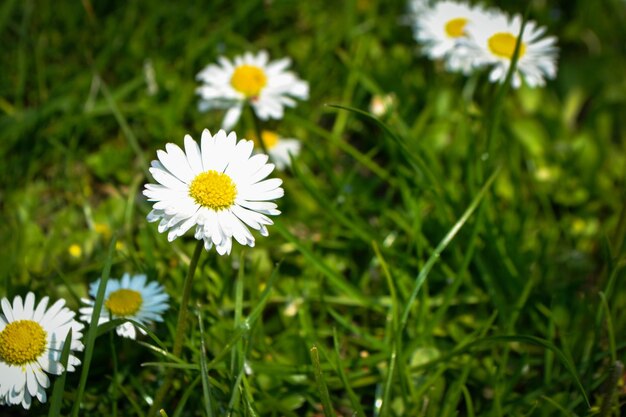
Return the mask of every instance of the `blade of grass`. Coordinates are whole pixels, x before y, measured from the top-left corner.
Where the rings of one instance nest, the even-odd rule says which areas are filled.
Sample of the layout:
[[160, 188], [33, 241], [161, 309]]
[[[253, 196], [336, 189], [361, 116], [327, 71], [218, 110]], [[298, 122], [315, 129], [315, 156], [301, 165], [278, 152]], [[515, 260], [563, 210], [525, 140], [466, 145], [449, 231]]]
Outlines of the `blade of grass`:
[[339, 343], [336, 328], [333, 327], [334, 356], [335, 369], [341, 380], [347, 393], [355, 413], [359, 417], [366, 417], [365, 413], [360, 404], [359, 398], [354, 391], [351, 386], [348, 378], [344, 370], [341, 362], [341, 358], [339, 350]]
[[250, 332], [259, 316], [260, 316], [267, 302], [280, 268], [280, 263], [275, 266], [275, 267], [261, 296], [259, 301], [248, 317], [244, 320], [242, 322], [221, 352], [216, 355], [207, 365], [207, 369], [212, 369], [215, 365], [219, 363], [223, 357], [227, 355], [230, 351], [238, 342], [242, 336]]
[[360, 290], [349, 283], [345, 281], [345, 279], [337, 274], [327, 265], [312, 251], [303, 245], [298, 238], [288, 231], [286, 227], [281, 222], [277, 220], [274, 225], [274, 227], [283, 237], [296, 246], [296, 247], [312, 264], [315, 267], [328, 278], [331, 284], [347, 294], [354, 299], [359, 301], [361, 305], [370, 307], [377, 310], [381, 310], [380, 306], [376, 305], [372, 300], [368, 300], [361, 292]]
[[150, 178], [150, 176], [147, 163], [142, 150], [137, 139], [137, 138], [119, 109], [105, 82], [99, 75], [95, 75], [95, 77], [99, 78], [101, 90], [105, 98], [110, 109], [123, 132], [130, 146], [134, 151], [146, 178]]
[[394, 142], [400, 146], [402, 153], [413, 168], [417, 171], [424, 174], [428, 180], [434, 191], [434, 195], [437, 200], [438, 207], [445, 211], [449, 218], [453, 216], [450, 210], [451, 205], [446, 202], [445, 195], [446, 197], [445, 189], [439, 178], [430, 168], [422, 158], [416, 153], [411, 151], [404, 140], [393, 132], [387, 125], [371, 114], [358, 108], [335, 104], [327, 104], [327, 106], [356, 113], [371, 120], [383, 130]]
[[[50, 401], [50, 405], [48, 417], [53, 417], [60, 416], [60, 414], [62, 403], [62, 399], [65, 388], [67, 372], [65, 371], [59, 376], [55, 382]], [[60, 360], [61, 365], [66, 369], [68, 361], [72, 337], [72, 330], [71, 327], [65, 339], [62, 350]]]
[[499, 173], [501, 168], [497, 168], [483, 186], [463, 214], [444, 237], [435, 249], [416, 278], [411, 295], [406, 304], [400, 323], [399, 332], [402, 332], [406, 325], [411, 309], [420, 289], [432, 268], [439, 258], [441, 254], [453, 239], [469, 218], [476, 209], [484, 197], [487, 191]]
[[201, 377], [199, 374], [187, 388], [183, 393], [172, 416], [173, 417], [180, 417], [184, 411], [184, 407], [192, 393], [195, 393], [196, 386], [201, 382]]
[[71, 414], [73, 417], [77, 417], [79, 413], [80, 407], [85, 390], [88, 375], [98, 330], [98, 324], [104, 300], [106, 285], [108, 281], [114, 252], [115, 252], [115, 244], [117, 240], [116, 236], [113, 236], [110, 243], [96, 297], [88, 331], [85, 340], [85, 348], [81, 373], [79, 381], [79, 385], [76, 393]]
[[152, 339], [161, 349], [165, 350], [167, 349], [164, 343], [157, 337], [155, 333], [151, 331], [148, 327], [143, 324], [128, 318], [120, 318], [111, 320], [98, 326], [97, 336], [101, 336], [101, 335], [106, 333], [125, 323], [130, 323], [134, 326], [146, 332], [146, 335]]
[[616, 344], [615, 339], [615, 335], [611, 313], [609, 305], [605, 295], [602, 291], [598, 294], [600, 295], [602, 307], [604, 308], [606, 316], [606, 325], [610, 351], [611, 355], [611, 359], [613, 363], [617, 362]]
[[201, 349], [200, 352], [200, 369], [202, 380], [202, 384], [203, 396], [205, 412], [208, 417], [213, 417], [213, 402], [211, 396], [210, 384], [208, 376], [208, 371], [206, 357], [206, 348], [203, 321], [200, 307], [198, 310], [197, 316], [199, 325]]
[[118, 365], [117, 354], [114, 340], [114, 336], [113, 332], [109, 332], [109, 341], [111, 353], [112, 362], [113, 366], [113, 371], [111, 389], [112, 413], [112, 417], [117, 417], [118, 408], [117, 410], [118, 394], [117, 388], [118, 382]]
[[331, 404], [328, 390], [323, 374], [320, 361], [317, 347], [313, 346], [310, 350], [311, 359], [313, 364], [314, 372], [317, 385], [320, 396], [324, 414], [325, 417], [336, 417], [334, 410]]

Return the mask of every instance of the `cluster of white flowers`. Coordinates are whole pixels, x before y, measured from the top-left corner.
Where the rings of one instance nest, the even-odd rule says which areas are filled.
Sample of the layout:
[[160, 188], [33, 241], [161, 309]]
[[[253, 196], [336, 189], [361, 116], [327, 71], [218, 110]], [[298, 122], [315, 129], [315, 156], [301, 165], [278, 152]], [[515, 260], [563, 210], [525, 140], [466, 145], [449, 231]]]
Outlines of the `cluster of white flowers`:
[[[504, 82], [511, 64], [522, 27], [522, 19], [520, 15], [509, 16], [498, 10], [451, 1], [442, 1], [431, 4], [423, 0], [412, 0], [409, 4], [409, 13], [415, 39], [423, 45], [424, 53], [431, 58], [444, 60], [447, 69], [467, 74], [479, 68], [490, 68], [489, 81], [494, 82]], [[543, 86], [546, 80], [556, 77], [558, 49], [555, 36], [545, 36], [546, 29], [531, 21], [527, 21], [519, 43], [517, 64], [512, 80], [513, 87], [517, 88], [522, 85], [522, 80], [530, 87]]]

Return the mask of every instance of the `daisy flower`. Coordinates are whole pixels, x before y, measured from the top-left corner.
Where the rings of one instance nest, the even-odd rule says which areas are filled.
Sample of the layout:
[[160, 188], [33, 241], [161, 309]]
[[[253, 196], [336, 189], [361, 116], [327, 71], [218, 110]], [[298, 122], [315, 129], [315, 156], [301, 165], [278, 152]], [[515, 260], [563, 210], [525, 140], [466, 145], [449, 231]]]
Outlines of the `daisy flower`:
[[308, 83], [299, 79], [294, 73], [286, 70], [291, 62], [289, 58], [285, 58], [270, 62], [268, 52], [260, 51], [256, 56], [249, 52], [234, 58], [233, 62], [224, 57], [220, 57], [217, 64], [210, 64], [199, 73], [196, 78], [203, 84], [195, 90], [200, 97], [199, 109], [203, 111], [214, 108], [221, 109], [227, 109], [222, 125], [222, 129], [230, 129], [238, 122], [244, 103], [249, 103], [258, 117], [263, 120], [272, 119], [281, 119], [283, 115], [283, 107], [293, 107], [297, 104], [294, 99], [307, 99], [309, 90]]
[[[261, 134], [264, 147], [267, 151], [271, 160], [279, 170], [283, 170], [291, 165], [290, 155], [294, 157], [300, 153], [301, 147], [301, 143], [298, 139], [280, 137], [277, 133], [267, 130], [263, 130]], [[262, 148], [257, 137], [253, 134], [249, 134], [258, 150]]]
[[203, 239], [205, 249], [209, 250], [214, 246], [220, 255], [230, 253], [233, 238], [242, 245], [254, 246], [255, 240], [248, 227], [258, 230], [263, 237], [268, 235], [267, 225], [274, 224], [268, 215], [278, 215], [277, 205], [271, 201], [283, 196], [282, 179], [264, 179], [274, 170], [274, 164], [267, 164], [268, 156], [263, 154], [251, 156], [254, 142], [243, 139], [238, 141], [235, 132], [227, 134], [222, 129], [214, 136], [205, 128], [199, 144], [187, 134], [184, 139], [185, 152], [179, 146], [169, 143], [164, 151], [157, 151], [158, 160], [153, 161], [150, 171], [158, 184], [147, 184], [143, 193], [155, 205], [146, 218], [151, 222], [159, 221], [158, 232], [168, 231], [168, 240], [172, 241], [195, 226], [195, 239]]
[[[47, 401], [46, 390], [51, 384], [47, 374], [61, 375], [65, 370], [72, 371], [82, 362], [72, 353], [83, 350], [84, 345], [80, 342], [84, 325], [74, 320], [75, 313], [64, 306], [65, 300], [59, 300], [48, 308], [49, 297], [45, 297], [35, 306], [35, 295], [30, 291], [23, 300], [20, 296], [15, 296], [12, 305], [6, 297], [0, 301], [2, 309], [0, 316], [0, 403], [12, 405], [21, 404], [25, 409], [29, 409], [34, 396], [42, 403]], [[68, 361], [66, 369], [60, 362], [61, 353], [68, 333], [71, 328], [72, 334]]]
[[[105, 323], [112, 319], [130, 319], [146, 326], [157, 321], [162, 321], [162, 314], [168, 307], [169, 296], [161, 285], [154, 281], [147, 283], [146, 275], [140, 274], [132, 276], [126, 272], [121, 280], [113, 279], [108, 280], [106, 286], [103, 305], [98, 325]], [[145, 331], [128, 322], [116, 327], [116, 333], [120, 336], [136, 340], [137, 330], [144, 335]], [[89, 322], [93, 313], [95, 300], [83, 298], [82, 302], [87, 305], [79, 310], [81, 320]], [[90, 285], [89, 295], [96, 299], [100, 278]]]
[[[473, 66], [493, 66], [488, 79], [492, 82], [504, 82], [509, 69], [522, 23], [522, 19], [518, 14], [511, 19], [503, 15], [493, 15], [488, 17], [484, 16], [469, 23], [466, 28], [470, 41], [467, 45], [473, 50]], [[535, 22], [528, 20], [522, 35], [516, 68], [512, 82], [513, 88], [518, 88], [521, 84], [523, 78], [530, 87], [543, 86], [547, 77], [551, 79], [556, 76], [558, 51], [555, 37], [551, 36], [544, 37], [545, 28], [537, 26]]]
[[451, 71], [460, 71], [467, 74], [472, 68], [472, 58], [467, 48], [462, 41], [466, 36], [466, 28], [467, 24], [487, 15], [486, 11], [481, 7], [462, 4], [451, 1], [442, 1], [429, 8], [425, 9], [421, 14], [415, 15], [414, 30], [414, 36], [417, 41], [424, 43], [424, 52], [432, 59], [445, 59], [447, 69]]

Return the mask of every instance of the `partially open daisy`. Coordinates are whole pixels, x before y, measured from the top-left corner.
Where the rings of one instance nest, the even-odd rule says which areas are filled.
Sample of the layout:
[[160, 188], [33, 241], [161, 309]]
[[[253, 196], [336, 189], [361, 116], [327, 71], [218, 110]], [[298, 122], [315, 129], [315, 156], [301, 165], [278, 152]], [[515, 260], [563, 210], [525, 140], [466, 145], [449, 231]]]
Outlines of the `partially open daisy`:
[[[261, 135], [264, 147], [267, 151], [271, 160], [279, 170], [283, 170], [291, 165], [291, 160], [290, 155], [295, 158], [300, 152], [301, 148], [301, 144], [299, 140], [292, 138], [284, 138], [280, 136], [275, 132], [267, 130], [263, 130]], [[257, 150], [263, 149], [255, 134], [249, 134], [253, 141]]]
[[[167, 310], [169, 297], [162, 286], [154, 281], [148, 283], [146, 275], [140, 274], [132, 276], [126, 272], [121, 280], [109, 279], [106, 286], [103, 306], [98, 325], [108, 322], [112, 319], [129, 319], [147, 326], [154, 322], [162, 321], [162, 314]], [[116, 333], [120, 336], [136, 340], [137, 330], [144, 335], [144, 330], [129, 322], [116, 326]], [[81, 320], [89, 322], [93, 313], [95, 300], [83, 298], [81, 301], [88, 306], [80, 308]], [[90, 285], [89, 295], [96, 299], [100, 278]]]
[[296, 103], [295, 99], [308, 99], [308, 83], [299, 79], [294, 73], [286, 70], [290, 64], [290, 58], [285, 58], [275, 61], [269, 62], [269, 54], [265, 51], [261, 51], [255, 55], [249, 52], [234, 58], [233, 62], [223, 56], [218, 59], [219, 65], [210, 64], [199, 73], [196, 78], [203, 84], [195, 90], [200, 96], [199, 107], [201, 111], [215, 108], [228, 110], [221, 126], [225, 129], [231, 129], [237, 122], [241, 114], [243, 106], [246, 102], [250, 104], [259, 118], [263, 120], [283, 118], [283, 107], [294, 107]]
[[467, 73], [472, 69], [472, 61], [467, 49], [462, 41], [466, 36], [466, 27], [468, 23], [486, 15], [485, 10], [478, 6], [472, 6], [449, 1], [440, 1], [433, 6], [426, 8], [421, 14], [415, 14], [414, 33], [416, 40], [424, 43], [424, 50], [426, 55], [433, 59], [445, 59], [446, 67], [452, 71], [460, 71]]
[[151, 222], [159, 221], [158, 232], [168, 231], [168, 240], [172, 241], [195, 226], [195, 238], [204, 240], [204, 247], [208, 250], [214, 246], [220, 255], [230, 253], [233, 238], [242, 245], [254, 246], [255, 240], [248, 227], [258, 230], [263, 237], [268, 235], [267, 225], [274, 224], [268, 215], [278, 215], [277, 205], [271, 201], [283, 196], [282, 179], [264, 179], [274, 170], [274, 164], [267, 164], [268, 156], [263, 154], [252, 155], [253, 142], [245, 139], [238, 141], [235, 132], [227, 134], [222, 130], [213, 136], [206, 128], [202, 134], [200, 145], [187, 134], [184, 140], [185, 152], [178, 146], [170, 143], [166, 145], [166, 151], [157, 151], [158, 161], [153, 161], [150, 171], [158, 184], [147, 184], [143, 193], [149, 200], [155, 202], [147, 218]]
[[[48, 309], [49, 298], [44, 296], [35, 307], [35, 295], [29, 292], [23, 301], [20, 296], [15, 296], [12, 305], [6, 297], [0, 301], [2, 309], [0, 316], [0, 403], [12, 405], [20, 404], [26, 409], [30, 408], [34, 396], [41, 402], [46, 402], [47, 398], [45, 389], [49, 387], [50, 381], [46, 373], [59, 375], [66, 371], [74, 371], [76, 366], [81, 363], [73, 352], [83, 350], [81, 329], [85, 326], [74, 319], [75, 313], [64, 306], [65, 300], [59, 300]], [[61, 353], [68, 333], [71, 329], [72, 333], [68, 363], [65, 369], [60, 361]]]
[[[491, 82], [504, 82], [512, 60], [523, 20], [518, 14], [511, 19], [503, 15], [492, 15], [479, 18], [468, 24], [466, 30], [470, 40], [468, 44], [473, 50], [473, 56], [474, 66], [480, 66], [489, 65], [493, 66], [489, 76]], [[529, 87], [544, 86], [546, 78], [555, 78], [557, 70], [557, 59], [558, 51], [555, 37], [551, 36], [544, 37], [545, 28], [537, 26], [535, 22], [527, 21], [520, 43], [517, 65], [512, 81], [513, 88], [518, 88], [521, 84], [523, 78]]]

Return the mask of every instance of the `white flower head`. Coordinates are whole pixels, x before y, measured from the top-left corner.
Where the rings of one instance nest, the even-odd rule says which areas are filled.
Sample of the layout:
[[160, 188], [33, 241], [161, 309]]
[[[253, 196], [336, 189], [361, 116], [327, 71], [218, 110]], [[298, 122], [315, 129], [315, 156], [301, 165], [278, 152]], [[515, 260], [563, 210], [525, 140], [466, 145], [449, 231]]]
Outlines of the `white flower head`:
[[[72, 372], [82, 362], [74, 355], [74, 351], [82, 351], [84, 347], [81, 342], [83, 325], [74, 319], [75, 313], [65, 306], [65, 300], [61, 299], [48, 308], [49, 297], [43, 297], [35, 307], [35, 295], [30, 291], [23, 300], [20, 296], [15, 296], [12, 305], [6, 297], [0, 301], [2, 309], [0, 316], [0, 404], [16, 405], [21, 404], [25, 409], [29, 409], [34, 396], [42, 403], [47, 401], [46, 389], [51, 385], [47, 374], [61, 375], [65, 370]], [[72, 330], [70, 349], [67, 366], [64, 368], [60, 360], [64, 344], [70, 329]]]
[[[522, 19], [518, 14], [511, 19], [503, 15], [482, 16], [468, 24], [466, 29], [469, 39], [468, 46], [472, 51], [474, 66], [492, 66], [489, 78], [491, 82], [504, 82], [511, 63], [522, 24]], [[512, 81], [513, 88], [517, 88], [522, 84], [522, 77], [528, 86], [532, 87], [545, 85], [545, 78], [556, 78], [558, 49], [556, 45], [556, 38], [552, 36], [544, 36], [545, 28], [537, 26], [535, 22], [527, 21], [520, 43], [517, 65]]]
[[227, 109], [222, 125], [222, 129], [230, 129], [238, 122], [244, 103], [249, 103], [260, 120], [279, 119], [283, 117], [284, 107], [295, 107], [296, 103], [295, 98], [304, 100], [308, 98], [309, 88], [308, 83], [300, 79], [292, 72], [287, 70], [291, 63], [289, 57], [270, 62], [268, 53], [264, 50], [255, 55], [249, 52], [235, 58], [232, 62], [224, 57], [218, 58], [218, 64], [210, 64], [195, 77], [203, 84], [195, 90], [200, 97], [199, 108], [202, 111], [215, 108], [220, 109]]
[[469, 23], [489, 14], [482, 7], [463, 4], [451, 1], [442, 1], [426, 9], [420, 14], [415, 16], [415, 20], [413, 28], [415, 40], [424, 43], [424, 53], [432, 59], [445, 59], [447, 69], [451, 71], [460, 71], [467, 74], [472, 68], [472, 57], [463, 41], [467, 37], [466, 27]]
[[172, 241], [195, 226], [195, 239], [203, 239], [205, 249], [209, 251], [214, 245], [219, 255], [230, 254], [233, 238], [242, 245], [254, 246], [255, 240], [248, 227], [259, 231], [262, 236], [268, 236], [267, 225], [274, 224], [268, 216], [280, 214], [275, 203], [270, 201], [283, 197], [282, 179], [265, 179], [275, 169], [265, 154], [252, 155], [253, 142], [243, 139], [238, 141], [235, 132], [227, 133], [222, 129], [214, 135], [204, 129], [200, 145], [187, 134], [184, 140], [184, 152], [179, 146], [169, 143], [164, 151], [157, 151], [158, 160], [152, 161], [151, 173], [158, 184], [146, 184], [143, 194], [155, 204], [146, 219], [151, 222], [159, 221], [158, 232], [168, 231], [168, 240]]
[[[298, 139], [292, 138], [284, 138], [280, 136], [275, 132], [267, 130], [263, 130], [261, 135], [262, 135], [263, 144], [269, 155], [270, 159], [275, 165], [278, 170], [283, 170], [291, 165], [291, 157], [295, 157], [300, 154], [301, 147], [301, 143]], [[257, 151], [262, 149], [255, 135], [248, 135], [253, 138]]]
[[[100, 325], [114, 319], [129, 319], [147, 326], [154, 322], [162, 321], [162, 314], [167, 310], [169, 297], [162, 286], [155, 281], [147, 282], [147, 276], [142, 274], [132, 275], [125, 273], [120, 280], [114, 279], [109, 279], [106, 285], [103, 305], [98, 324]], [[136, 340], [138, 330], [141, 334], [145, 334], [144, 330], [129, 322], [116, 326], [116, 333], [120, 336]], [[81, 320], [89, 322], [93, 313], [95, 300], [83, 298], [82, 302], [87, 305], [79, 310]], [[95, 299], [97, 295], [100, 278], [90, 285], [89, 295]]]

